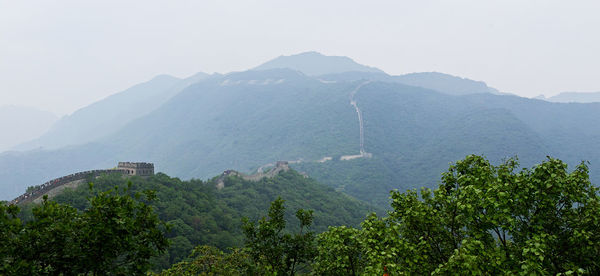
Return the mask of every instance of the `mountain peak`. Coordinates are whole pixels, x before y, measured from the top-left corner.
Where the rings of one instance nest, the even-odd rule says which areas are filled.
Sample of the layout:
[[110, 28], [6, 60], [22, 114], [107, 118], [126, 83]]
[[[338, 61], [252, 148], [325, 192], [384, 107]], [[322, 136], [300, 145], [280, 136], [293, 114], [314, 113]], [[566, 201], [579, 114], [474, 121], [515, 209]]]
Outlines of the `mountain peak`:
[[379, 69], [359, 64], [350, 58], [343, 56], [327, 56], [315, 51], [310, 51], [288, 56], [280, 56], [261, 65], [260, 65], [252, 70], [264, 70], [280, 68], [287, 68], [299, 71], [307, 75], [312, 76], [348, 72], [375, 72], [384, 73]]

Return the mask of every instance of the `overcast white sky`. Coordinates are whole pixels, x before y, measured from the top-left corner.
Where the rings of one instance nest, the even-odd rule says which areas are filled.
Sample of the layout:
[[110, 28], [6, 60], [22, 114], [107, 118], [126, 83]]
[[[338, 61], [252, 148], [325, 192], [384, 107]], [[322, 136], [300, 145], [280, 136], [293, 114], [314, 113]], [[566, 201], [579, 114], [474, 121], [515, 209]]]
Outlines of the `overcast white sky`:
[[248, 69], [277, 56], [314, 50], [324, 54], [349, 56], [360, 63], [377, 67], [391, 74], [427, 71], [437, 71], [483, 81], [500, 90], [529, 97], [541, 94], [552, 95], [562, 91], [600, 91], [600, 1], [507, 0], [497, 1], [468, 0], [362, 1], [223, 1], [108, 1], [22, 1], [0, 0], [0, 104], [26, 105], [64, 114], [160, 74], [184, 77], [199, 71], [223, 73]]

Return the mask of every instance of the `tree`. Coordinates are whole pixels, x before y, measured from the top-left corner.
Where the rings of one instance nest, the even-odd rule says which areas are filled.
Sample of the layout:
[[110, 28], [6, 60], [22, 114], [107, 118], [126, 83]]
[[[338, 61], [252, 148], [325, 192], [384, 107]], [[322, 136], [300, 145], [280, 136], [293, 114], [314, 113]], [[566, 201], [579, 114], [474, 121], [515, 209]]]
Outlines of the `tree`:
[[373, 215], [362, 223], [363, 232], [362, 238], [368, 263], [367, 272], [371, 274], [380, 274], [386, 265], [392, 274], [404, 273], [411, 274], [418, 273], [451, 274], [469, 272], [477, 274], [517, 274], [600, 273], [600, 213], [600, 200], [597, 188], [590, 184], [587, 165], [581, 162], [571, 173], [564, 162], [551, 158], [531, 169], [518, 170], [518, 162], [512, 158], [498, 166], [493, 166], [483, 157], [471, 155], [451, 166], [442, 178], [442, 183], [437, 190], [422, 189], [420, 196], [414, 190], [403, 193], [396, 191], [391, 192], [393, 209], [386, 218], [380, 219]]
[[361, 233], [359, 229], [343, 226], [337, 227], [330, 227], [328, 231], [319, 234], [317, 239], [318, 243], [317, 249], [318, 253], [315, 259], [315, 263], [314, 267], [316, 272], [320, 275], [358, 275], [362, 272], [364, 264], [363, 251], [364, 249], [359, 239]]
[[16, 256], [19, 252], [19, 237], [23, 227], [21, 220], [18, 218], [19, 208], [14, 205], [8, 205], [4, 202], [0, 200], [0, 274], [13, 275], [31, 275], [35, 272], [31, 264], [30, 264], [24, 260], [16, 258]]
[[117, 187], [90, 198], [90, 207], [82, 212], [70, 206], [50, 201], [45, 196], [41, 204], [33, 208], [33, 219], [24, 223], [16, 218], [18, 207], [0, 205], [0, 224], [3, 240], [0, 246], [0, 251], [3, 255], [0, 274], [27, 274], [36, 275], [41, 274], [64, 275], [93, 274], [144, 274], [150, 266], [149, 259], [165, 251], [169, 241], [164, 237], [168, 227], [159, 220], [153, 209], [146, 203], [154, 199], [153, 192], [147, 191], [143, 200], [141, 195], [136, 195], [137, 200], [126, 194], [121, 195]]
[[164, 276], [171, 275], [256, 275], [260, 275], [265, 273], [258, 273], [251, 264], [251, 260], [248, 254], [242, 250], [238, 249], [233, 250], [231, 253], [225, 253], [214, 246], [203, 245], [195, 248], [189, 257], [190, 261], [183, 261], [175, 264], [170, 268], [159, 273]]
[[312, 212], [300, 209], [295, 213], [300, 222], [300, 231], [295, 234], [285, 233], [284, 231], [286, 224], [284, 217], [285, 209], [283, 205], [284, 201], [280, 197], [272, 202], [268, 214], [268, 218], [264, 217], [256, 223], [244, 218], [243, 224], [243, 228], [246, 239], [245, 245], [254, 262], [261, 268], [269, 273], [273, 273], [279, 275], [294, 275], [300, 265], [309, 263], [314, 257], [316, 252], [314, 241], [315, 237], [313, 232], [305, 230], [312, 224], [313, 217]]
[[[123, 274], [144, 274], [150, 267], [149, 259], [165, 251], [169, 244], [165, 236], [167, 229], [166, 225], [161, 222], [151, 206], [143, 201], [139, 201], [127, 195], [119, 195], [118, 188], [104, 192], [91, 199], [91, 208], [83, 212], [82, 218], [84, 225], [81, 232], [84, 240], [82, 244], [87, 258], [84, 263], [84, 270], [104, 274], [108, 272]], [[151, 201], [155, 199], [155, 194], [151, 191], [146, 191], [144, 200]], [[137, 194], [137, 198], [141, 198], [141, 194]]]
[[[391, 191], [391, 210], [385, 218], [370, 213], [358, 229], [343, 226], [333, 227], [318, 236], [316, 254], [314, 246], [314, 237], [303, 230], [312, 222], [312, 213], [300, 209], [296, 214], [301, 223], [300, 232], [293, 235], [285, 232], [283, 199], [273, 201], [267, 215], [256, 223], [246, 220], [243, 226], [247, 244], [243, 251], [253, 263], [249, 266], [236, 266], [234, 262], [225, 261], [222, 253], [205, 251], [195, 267], [215, 273], [217, 267], [234, 264], [238, 272], [226, 274], [294, 275], [297, 264], [313, 264], [314, 273], [321, 275], [454, 275], [458, 274], [489, 275], [543, 275], [600, 274], [600, 197], [598, 188], [590, 184], [587, 165], [583, 162], [570, 172], [564, 162], [551, 158], [530, 169], [520, 169], [516, 159], [509, 159], [496, 167], [480, 156], [470, 155], [452, 165], [442, 177], [442, 182], [437, 189], [410, 190], [403, 193]], [[242, 267], [258, 269], [240, 272]]]

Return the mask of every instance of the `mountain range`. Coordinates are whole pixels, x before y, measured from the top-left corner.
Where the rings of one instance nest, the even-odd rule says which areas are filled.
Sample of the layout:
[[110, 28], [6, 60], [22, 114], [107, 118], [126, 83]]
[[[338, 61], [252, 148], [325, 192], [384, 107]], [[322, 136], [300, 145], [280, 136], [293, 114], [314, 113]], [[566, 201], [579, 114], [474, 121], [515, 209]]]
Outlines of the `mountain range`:
[[[381, 207], [387, 206], [388, 190], [435, 186], [449, 163], [462, 158], [468, 154], [482, 154], [495, 162], [517, 155], [525, 167], [542, 161], [548, 155], [563, 159], [572, 165], [584, 160], [591, 161], [592, 181], [599, 183], [598, 175], [592, 172], [600, 170], [600, 147], [596, 142], [600, 137], [600, 103], [576, 104], [561, 104], [503, 94], [481, 82], [434, 72], [392, 76], [374, 68], [361, 65], [345, 57], [332, 57], [310, 52], [292, 56], [283, 56], [247, 71], [226, 74], [200, 75], [198, 79], [188, 81], [162, 76], [113, 96], [96, 103], [104, 108], [92, 109], [93, 105], [71, 115], [69, 120], [84, 125], [94, 125], [96, 121], [105, 121], [109, 128], [90, 128], [81, 134], [90, 136], [86, 141], [78, 138], [61, 144], [52, 142], [79, 130], [78, 124], [55, 129], [38, 140], [40, 149], [0, 154], [0, 187], [2, 199], [11, 199], [24, 191], [27, 186], [36, 185], [55, 177], [81, 170], [110, 167], [118, 161], [135, 160], [155, 163], [158, 170], [183, 178], [208, 178], [227, 169], [252, 172], [278, 160], [290, 161], [293, 167], [340, 191]], [[128, 98], [124, 107], [108, 100], [112, 97]], [[150, 104], [141, 104], [145, 94], [154, 95]], [[129, 114], [122, 122], [113, 114]], [[93, 119], [85, 119], [87, 111]]]
[[15, 149], [20, 150], [25, 150], [39, 148], [54, 149], [70, 145], [79, 145], [98, 140], [115, 132], [133, 120], [143, 116], [160, 106], [173, 96], [189, 85], [208, 77], [206, 73], [198, 73], [185, 79], [181, 79], [167, 75], [160, 75], [149, 81], [139, 84], [80, 109], [70, 115], [63, 117], [57, 122], [45, 133], [38, 138], [18, 145]]

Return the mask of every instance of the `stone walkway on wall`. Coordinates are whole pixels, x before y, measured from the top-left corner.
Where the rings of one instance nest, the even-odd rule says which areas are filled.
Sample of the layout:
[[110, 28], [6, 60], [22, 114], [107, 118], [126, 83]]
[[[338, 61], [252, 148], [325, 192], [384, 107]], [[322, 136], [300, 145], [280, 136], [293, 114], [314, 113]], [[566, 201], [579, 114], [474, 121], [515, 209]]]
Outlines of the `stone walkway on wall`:
[[362, 114], [362, 112], [358, 106], [357, 101], [356, 103], [355, 97], [356, 93], [365, 85], [366, 85], [372, 81], [365, 81], [358, 86], [351, 92], [350, 97], [350, 103], [355, 109], [357, 113], [359, 124], [359, 154], [355, 155], [347, 155], [341, 156], [340, 160], [350, 160], [358, 158], [368, 158], [372, 157], [372, 154], [365, 151], [364, 146], [364, 124]]

